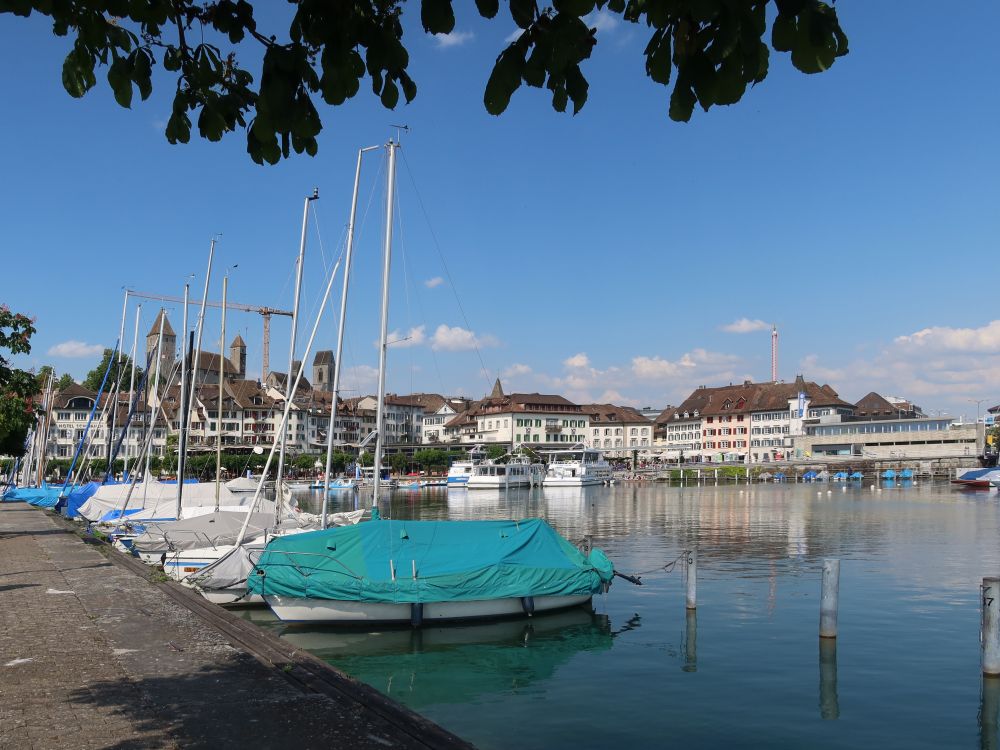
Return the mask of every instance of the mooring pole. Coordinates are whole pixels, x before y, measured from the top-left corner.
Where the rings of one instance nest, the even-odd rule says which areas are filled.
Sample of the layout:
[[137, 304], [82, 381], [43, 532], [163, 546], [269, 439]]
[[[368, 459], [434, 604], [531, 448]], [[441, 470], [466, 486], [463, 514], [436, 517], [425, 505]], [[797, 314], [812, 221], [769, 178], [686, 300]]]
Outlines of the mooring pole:
[[697, 606], [697, 599], [696, 595], [697, 583], [697, 549], [688, 551], [686, 559], [686, 610], [695, 610]]
[[981, 592], [982, 604], [981, 637], [982, 659], [982, 671], [984, 675], [1000, 676], [1000, 577], [987, 577], [983, 579]]
[[824, 638], [836, 638], [838, 625], [839, 583], [840, 561], [836, 559], [823, 559], [822, 578], [820, 620], [819, 637]]

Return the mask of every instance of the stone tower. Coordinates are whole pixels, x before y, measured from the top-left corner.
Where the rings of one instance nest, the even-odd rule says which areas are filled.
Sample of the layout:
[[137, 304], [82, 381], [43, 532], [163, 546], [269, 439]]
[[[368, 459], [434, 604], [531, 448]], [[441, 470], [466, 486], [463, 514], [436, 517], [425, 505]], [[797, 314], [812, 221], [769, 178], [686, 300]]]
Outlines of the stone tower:
[[[161, 308], [146, 338], [146, 355], [151, 371], [155, 372], [156, 363], [155, 359], [157, 350], [162, 318], [162, 345], [160, 349], [161, 353], [160, 370], [161, 379], [168, 377], [176, 356], [176, 335], [166, 315], [165, 310]], [[145, 366], [145, 362], [140, 362], [138, 366]]]
[[236, 378], [242, 380], [246, 378], [246, 344], [240, 335], [237, 335], [230, 345], [230, 349], [229, 360], [236, 372]]
[[334, 358], [332, 350], [323, 350], [316, 353], [313, 364], [312, 369], [313, 380], [312, 384], [314, 389], [324, 391], [331, 391], [334, 367]]

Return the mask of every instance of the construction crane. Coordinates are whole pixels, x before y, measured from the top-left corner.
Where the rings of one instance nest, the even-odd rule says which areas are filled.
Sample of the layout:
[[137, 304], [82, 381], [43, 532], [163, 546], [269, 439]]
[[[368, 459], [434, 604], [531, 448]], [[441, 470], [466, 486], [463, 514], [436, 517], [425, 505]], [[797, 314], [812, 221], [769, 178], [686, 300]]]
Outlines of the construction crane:
[[[226, 309], [259, 313], [263, 319], [262, 372], [261, 378], [266, 377], [269, 370], [270, 324], [272, 315], [278, 315], [292, 317], [292, 312], [265, 306], [255, 306], [226, 301]], [[128, 296], [157, 301], [177, 303], [183, 304], [183, 298], [173, 296], [148, 294], [129, 289], [125, 289]], [[206, 301], [206, 307], [222, 308], [222, 302]], [[200, 307], [200, 302], [195, 300], [189, 300], [189, 306]]]

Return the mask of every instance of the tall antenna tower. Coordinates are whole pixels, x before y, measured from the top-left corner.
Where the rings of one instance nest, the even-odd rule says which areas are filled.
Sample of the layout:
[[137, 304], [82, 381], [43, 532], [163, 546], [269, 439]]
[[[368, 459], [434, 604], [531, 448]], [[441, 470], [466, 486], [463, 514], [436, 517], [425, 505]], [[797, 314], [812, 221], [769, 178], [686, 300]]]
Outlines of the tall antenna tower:
[[771, 378], [772, 382], [777, 382], [778, 378], [777, 369], [778, 333], [775, 325], [772, 325], [771, 344]]

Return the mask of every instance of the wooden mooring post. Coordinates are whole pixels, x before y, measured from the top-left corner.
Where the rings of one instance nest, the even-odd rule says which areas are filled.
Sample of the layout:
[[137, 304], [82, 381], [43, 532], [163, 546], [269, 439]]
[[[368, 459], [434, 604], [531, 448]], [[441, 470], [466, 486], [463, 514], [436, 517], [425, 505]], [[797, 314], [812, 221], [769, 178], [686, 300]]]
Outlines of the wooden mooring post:
[[985, 577], [982, 582], [981, 594], [982, 604], [981, 635], [982, 661], [982, 674], [1000, 678], [1000, 577]]
[[689, 550], [686, 557], [686, 610], [695, 610], [697, 606], [697, 549]]
[[823, 559], [820, 616], [819, 637], [824, 638], [836, 638], [838, 633], [839, 581], [840, 563], [839, 559]]

